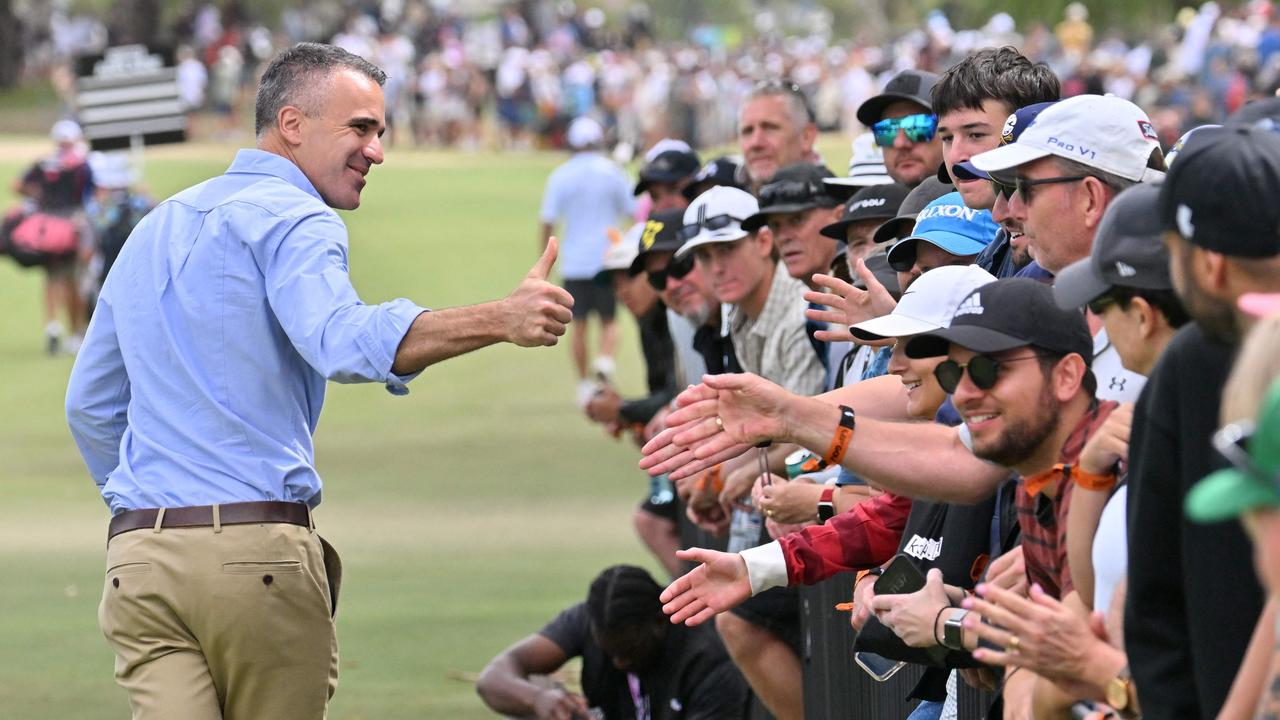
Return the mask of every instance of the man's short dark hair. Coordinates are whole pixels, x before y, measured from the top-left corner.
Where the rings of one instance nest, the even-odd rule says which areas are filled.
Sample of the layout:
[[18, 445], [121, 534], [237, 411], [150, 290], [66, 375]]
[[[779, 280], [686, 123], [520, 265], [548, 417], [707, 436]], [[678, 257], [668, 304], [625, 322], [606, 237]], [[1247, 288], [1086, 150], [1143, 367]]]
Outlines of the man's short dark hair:
[[1011, 45], [999, 48], [985, 48], [970, 55], [944, 72], [932, 90], [931, 96], [934, 113], [940, 117], [949, 112], [961, 109], [982, 109], [982, 101], [990, 99], [1006, 103], [1010, 112], [1035, 103], [1056, 101], [1060, 98], [1061, 88], [1059, 79], [1045, 63], [1034, 63]]
[[[1042, 375], [1046, 380], [1050, 378], [1053, 370], [1060, 361], [1065, 358], [1066, 354], [1040, 347], [1032, 346], [1036, 354]], [[1097, 379], [1091, 368], [1091, 358], [1084, 358], [1086, 365], [1086, 371], [1081, 383], [1082, 392], [1091, 399], [1096, 399], [1097, 385]]]
[[1113, 299], [1121, 309], [1126, 309], [1131, 305], [1133, 298], [1141, 298], [1163, 315], [1170, 327], [1176, 329], [1189, 322], [1190, 318], [1177, 295], [1172, 289], [1143, 289], [1121, 286], [1113, 286], [1106, 292], [1107, 296]]
[[603, 571], [591, 584], [586, 604], [589, 619], [594, 631], [598, 633], [607, 633], [619, 629], [665, 622], [659, 595], [662, 589], [647, 571], [639, 567], [627, 565], [615, 565]]
[[260, 137], [273, 126], [280, 109], [286, 106], [295, 106], [310, 118], [319, 115], [323, 106], [323, 80], [337, 69], [349, 69], [366, 76], [381, 86], [386, 82], [386, 72], [362, 58], [334, 45], [307, 42], [296, 44], [280, 52], [267, 67], [260, 80], [255, 103], [255, 135]]

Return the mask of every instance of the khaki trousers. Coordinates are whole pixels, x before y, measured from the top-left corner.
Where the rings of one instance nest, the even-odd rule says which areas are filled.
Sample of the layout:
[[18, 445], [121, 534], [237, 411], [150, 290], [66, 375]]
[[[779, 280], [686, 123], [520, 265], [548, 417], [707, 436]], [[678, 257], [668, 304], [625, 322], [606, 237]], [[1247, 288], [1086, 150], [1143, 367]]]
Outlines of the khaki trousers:
[[134, 720], [183, 719], [187, 720], [322, 719], [337, 683], [338, 656], [334, 620], [342, 567], [335, 551], [310, 528], [289, 524], [255, 524], [192, 528], [141, 529], [116, 535], [108, 544], [106, 577], [99, 612], [99, 623], [116, 656], [115, 679], [128, 692]]

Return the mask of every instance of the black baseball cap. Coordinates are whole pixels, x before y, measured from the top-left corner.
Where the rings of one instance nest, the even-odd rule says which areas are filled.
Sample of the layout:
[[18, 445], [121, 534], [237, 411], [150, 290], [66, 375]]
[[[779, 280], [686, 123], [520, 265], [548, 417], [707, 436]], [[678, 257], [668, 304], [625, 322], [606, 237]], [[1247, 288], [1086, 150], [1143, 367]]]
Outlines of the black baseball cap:
[[760, 188], [758, 195], [760, 207], [758, 212], [743, 221], [741, 227], [750, 233], [766, 225], [768, 215], [793, 213], [817, 207], [832, 208], [841, 203], [827, 188], [824, 179], [834, 177], [834, 173], [827, 167], [809, 162], [802, 162], [789, 165], [776, 171], [769, 183]]
[[644, 257], [652, 253], [661, 252], [673, 253], [682, 245], [683, 241], [680, 236], [680, 231], [683, 225], [683, 209], [672, 209], [652, 213], [647, 221], [639, 241], [639, 251], [630, 268], [630, 274], [635, 276], [644, 270]]
[[1254, 125], [1229, 125], [1198, 130], [1187, 141], [1163, 183], [1159, 201], [1159, 215], [1163, 228], [1177, 232], [1185, 240], [1204, 249], [1234, 257], [1265, 258], [1280, 255], [1280, 170], [1280, 133]]
[[633, 194], [638, 195], [646, 191], [649, 184], [654, 182], [665, 183], [676, 183], [699, 174], [700, 161], [696, 153], [691, 150], [683, 150], [671, 149], [659, 154], [641, 168], [638, 181]]
[[[935, 178], [927, 177], [919, 185], [912, 189], [901, 202], [896, 216], [888, 220], [875, 231], [874, 243], [883, 243], [906, 236], [910, 232], [919, 213], [934, 200], [956, 190], [951, 185], [942, 183]], [[906, 223], [906, 230], [901, 230], [902, 223]]]
[[848, 228], [851, 224], [867, 220], [887, 220], [896, 216], [899, 208], [910, 191], [906, 186], [898, 183], [864, 186], [845, 203], [841, 217], [838, 221], [825, 226], [820, 231], [822, 235], [839, 240], [845, 240]]
[[1116, 286], [1150, 290], [1171, 289], [1168, 252], [1162, 238], [1163, 229], [1157, 209], [1160, 185], [1143, 183], [1132, 187], [1118, 194], [1106, 209], [1095, 234], [1091, 255], [1066, 267], [1056, 276], [1053, 287], [1054, 299], [1060, 307], [1066, 309], [1078, 308], [1107, 293], [1110, 288]]
[[742, 164], [729, 156], [722, 156], [705, 163], [683, 190], [684, 197], [691, 202], [699, 195], [711, 187], [718, 186], [728, 186], [746, 190], [748, 186]]
[[999, 352], [1025, 346], [1030, 346], [1061, 355], [1073, 353], [1080, 355], [1088, 367], [1091, 363], [1093, 352], [1093, 340], [1083, 314], [1076, 309], [1064, 309], [1056, 305], [1051, 287], [1033, 279], [1016, 277], [998, 280], [978, 288], [960, 302], [948, 328], [915, 337], [906, 344], [905, 353], [912, 358], [926, 358], [945, 355], [953, 344], [981, 353]]
[[922, 105], [928, 113], [933, 113], [931, 91], [940, 76], [930, 72], [912, 69], [903, 71], [888, 81], [882, 93], [863, 102], [856, 112], [857, 120], [868, 127], [881, 120], [886, 106], [900, 100], [906, 100]]

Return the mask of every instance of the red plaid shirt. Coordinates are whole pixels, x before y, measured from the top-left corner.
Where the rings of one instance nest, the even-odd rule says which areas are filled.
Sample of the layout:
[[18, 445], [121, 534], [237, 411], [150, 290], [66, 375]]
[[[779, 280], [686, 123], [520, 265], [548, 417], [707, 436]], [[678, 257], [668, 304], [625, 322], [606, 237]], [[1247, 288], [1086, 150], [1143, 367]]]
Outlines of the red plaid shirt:
[[812, 585], [844, 571], [862, 570], [880, 566], [892, 558], [897, 551], [912, 503], [910, 498], [889, 493], [884, 493], [859, 503], [847, 511], [828, 520], [826, 524], [810, 526], [779, 539], [786, 562], [789, 586]]

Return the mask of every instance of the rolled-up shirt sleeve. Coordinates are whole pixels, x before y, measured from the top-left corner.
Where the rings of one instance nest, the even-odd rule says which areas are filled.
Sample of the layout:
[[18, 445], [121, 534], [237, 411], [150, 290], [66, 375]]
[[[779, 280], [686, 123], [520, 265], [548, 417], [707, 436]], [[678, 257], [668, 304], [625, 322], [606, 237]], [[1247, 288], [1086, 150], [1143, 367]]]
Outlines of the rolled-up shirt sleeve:
[[396, 375], [391, 370], [398, 347], [417, 315], [429, 311], [403, 298], [371, 306], [360, 300], [349, 279], [347, 231], [336, 216], [316, 213], [283, 228], [257, 249], [258, 261], [264, 272], [268, 302], [286, 335], [303, 358], [324, 377], [342, 383], [383, 382], [394, 395], [407, 393], [406, 384], [418, 374]]
[[131, 394], [130, 384], [116, 333], [113, 311], [108, 301], [99, 300], [83, 344], [72, 369], [65, 400], [65, 412], [72, 435], [94, 481], [100, 488], [105, 485], [109, 474], [119, 463], [120, 443], [128, 425], [127, 412]]

